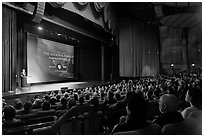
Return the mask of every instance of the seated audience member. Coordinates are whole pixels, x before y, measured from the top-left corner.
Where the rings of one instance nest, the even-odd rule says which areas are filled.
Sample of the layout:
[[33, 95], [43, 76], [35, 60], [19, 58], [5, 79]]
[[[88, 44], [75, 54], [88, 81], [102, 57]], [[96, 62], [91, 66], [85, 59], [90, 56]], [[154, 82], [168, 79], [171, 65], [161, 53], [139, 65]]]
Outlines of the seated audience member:
[[58, 101], [55, 101], [59, 103], [61, 98], [61, 95], [57, 94], [56, 99]]
[[34, 103], [33, 101], [32, 109], [38, 109], [42, 107], [42, 100], [38, 98], [36, 99], [35, 99]]
[[78, 101], [78, 97], [79, 98], [77, 93], [74, 93], [74, 97], [75, 101]]
[[112, 131], [111, 135], [117, 132], [125, 131], [129, 131], [143, 128], [149, 125], [150, 124], [146, 122], [145, 116], [147, 112], [148, 106], [148, 102], [146, 102], [144, 98], [138, 94], [137, 93], [133, 93], [131, 97], [129, 97], [129, 98], [126, 109], [127, 109], [127, 113], [126, 120], [123, 122], [116, 125]]
[[32, 104], [36, 99], [40, 99], [40, 96], [39, 95], [35, 95], [33, 99], [31, 99]]
[[6, 106], [3, 111], [4, 111], [3, 116], [3, 128], [7, 128], [16, 126], [20, 126], [24, 124], [24, 122], [19, 120], [20, 119], [15, 119], [16, 113], [16, 111], [14, 107], [10, 105], [8, 106]]
[[103, 101], [105, 97], [105, 95], [104, 91], [101, 91], [100, 94], [100, 100]]
[[50, 97], [47, 93], [44, 97], [45, 101], [49, 102], [50, 101]]
[[57, 101], [55, 97], [51, 97], [50, 100], [50, 104], [52, 105], [56, 105], [56, 101]]
[[120, 92], [116, 92], [115, 97], [116, 101], [120, 101], [121, 100], [121, 96]]
[[2, 99], [2, 110], [4, 110], [4, 109], [7, 104], [5, 100], [6, 99]]
[[46, 101], [44, 102], [43, 102], [42, 106], [42, 110], [49, 110], [50, 108], [50, 103]]
[[200, 111], [195, 111], [191, 112], [188, 116], [187, 119], [184, 120], [184, 121], [171, 124], [168, 124], [163, 127], [162, 132], [161, 134], [166, 135], [202, 135], [202, 112]]
[[59, 107], [57, 107], [57, 110], [60, 110], [67, 109], [67, 100], [64, 96], [62, 99], [61, 97], [61, 103]]
[[26, 101], [26, 102], [23, 107], [25, 108], [20, 112], [21, 115], [37, 112], [31, 109], [32, 105], [32, 102], [30, 101]]
[[90, 96], [89, 93], [86, 93], [85, 98], [86, 101], [89, 101], [90, 100]]
[[87, 102], [93, 105], [96, 106], [100, 105], [99, 104], [99, 99], [96, 92], [95, 94], [94, 92], [92, 99], [91, 99]]
[[69, 98], [69, 94], [66, 92], [64, 95], [64, 96], [67, 100]]
[[156, 119], [157, 120], [152, 121], [158, 124], [162, 127], [167, 124], [172, 123], [174, 123], [179, 122], [184, 120], [181, 114], [177, 111], [178, 107], [178, 100], [176, 96], [171, 94], [165, 94], [161, 96], [159, 102], [159, 109], [162, 114]]
[[85, 97], [81, 96], [79, 98], [79, 104], [80, 106], [84, 105], [84, 98]]
[[[111, 114], [107, 115], [107, 117], [105, 117], [107, 125], [109, 128], [113, 128], [115, 124], [116, 125], [118, 123], [121, 116], [125, 115], [125, 112], [122, 110], [125, 110], [126, 105], [121, 101], [121, 97], [120, 93], [116, 93], [115, 95], [117, 102], [113, 104], [108, 107], [107, 113], [109, 113]], [[111, 113], [109, 112], [113, 112]]]
[[107, 99], [105, 100], [104, 104], [111, 105], [115, 103], [116, 101], [116, 99], [114, 97], [114, 93], [110, 90], [109, 90], [107, 95]]
[[15, 103], [14, 108], [17, 110], [15, 111], [19, 111], [23, 108], [22, 101], [19, 99], [15, 101]]
[[76, 106], [76, 101], [72, 98], [68, 101], [68, 105], [67, 103], [68, 107], [68, 109], [70, 109], [75, 106]]
[[190, 107], [187, 107], [182, 113], [183, 118], [186, 119], [191, 112], [201, 110], [202, 108], [202, 95], [201, 90], [197, 89], [191, 89], [187, 91], [185, 101], [190, 103]]

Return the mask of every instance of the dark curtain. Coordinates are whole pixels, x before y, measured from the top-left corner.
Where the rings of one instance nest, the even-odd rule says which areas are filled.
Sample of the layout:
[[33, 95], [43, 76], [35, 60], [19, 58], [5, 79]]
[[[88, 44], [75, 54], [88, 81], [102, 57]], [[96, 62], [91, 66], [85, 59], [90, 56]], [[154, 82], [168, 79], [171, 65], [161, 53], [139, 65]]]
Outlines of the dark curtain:
[[151, 25], [145, 24], [139, 21], [131, 19], [129, 19], [123, 18], [125, 19], [120, 19], [119, 40], [119, 56], [120, 76], [123, 77], [133, 77], [150, 76], [157, 75], [159, 72], [159, 38], [158, 27]]
[[202, 66], [202, 24], [199, 24], [194, 27], [187, 30], [187, 34], [188, 42], [187, 48], [188, 52], [187, 50], [188, 56], [187, 54], [188, 58], [188, 65], [190, 70], [193, 69], [191, 65], [191, 64], [195, 64], [195, 68], [201, 68]]
[[160, 31], [161, 47], [161, 57], [160, 55], [162, 67], [165, 69], [169, 68], [170, 70], [170, 66], [173, 62], [175, 68], [186, 69], [187, 69], [187, 64], [186, 47], [186, 34], [184, 30], [182, 29], [176, 29], [165, 26], [161, 26], [163, 27], [160, 27]]
[[12, 91], [16, 89], [16, 66], [15, 68], [16, 64], [15, 63], [17, 59], [17, 31], [16, 16], [16, 12], [3, 6], [2, 9], [2, 88], [3, 92]]

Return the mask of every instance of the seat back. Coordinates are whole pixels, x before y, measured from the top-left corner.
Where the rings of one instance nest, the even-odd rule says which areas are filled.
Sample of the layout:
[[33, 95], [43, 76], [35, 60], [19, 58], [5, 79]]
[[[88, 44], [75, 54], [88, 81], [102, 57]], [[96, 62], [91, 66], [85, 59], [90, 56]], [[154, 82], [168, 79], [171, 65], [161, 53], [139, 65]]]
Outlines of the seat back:
[[144, 128], [132, 131], [120, 132], [115, 133], [114, 135], [159, 135], [161, 132], [161, 126], [157, 124], [153, 123], [154, 124], [151, 124], [148, 126]]
[[181, 122], [170, 124], [165, 125], [162, 129], [162, 134], [165, 135], [202, 135], [202, 123], [203, 122], [192, 119], [187, 119], [189, 120], [185, 120]]

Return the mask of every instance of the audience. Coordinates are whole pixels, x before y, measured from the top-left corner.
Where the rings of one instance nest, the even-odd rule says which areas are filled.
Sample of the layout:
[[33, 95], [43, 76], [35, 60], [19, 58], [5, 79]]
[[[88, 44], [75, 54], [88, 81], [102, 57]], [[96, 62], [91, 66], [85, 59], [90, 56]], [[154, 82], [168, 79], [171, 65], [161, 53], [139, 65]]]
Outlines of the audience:
[[[20, 99], [16, 100], [14, 106], [6, 106], [7, 104], [3, 104], [3, 122], [8, 121], [19, 121], [15, 119], [16, 110], [20, 110], [18, 114], [23, 115], [32, 113], [43, 110], [49, 110], [52, 106], [56, 105], [56, 110], [66, 109], [70, 109], [79, 102], [79, 106], [83, 106], [86, 100], [87, 105], [94, 105], [104, 115], [101, 119], [102, 128], [104, 126], [112, 131], [111, 134], [115, 134], [117, 132], [122, 132], [127, 133], [132, 130], [134, 131], [148, 127], [150, 124], [146, 120], [146, 116], [148, 104], [155, 103], [159, 104], [160, 113], [161, 112], [153, 122], [162, 127], [162, 134], [167, 134], [176, 133], [177, 131], [173, 132], [180, 123], [186, 127], [194, 127], [200, 131], [200, 126], [188, 126], [198, 123], [202, 118], [200, 114], [202, 109], [202, 95], [201, 91], [202, 87], [202, 82], [201, 71], [195, 71], [190, 73], [183, 72], [170, 76], [162, 74], [156, 77], [146, 77], [133, 80], [125, 80], [115, 83], [102, 86], [88, 87], [81, 89], [77, 89], [62, 91], [48, 91], [42, 99], [38, 94], [31, 100], [27, 100], [23, 106], [23, 111], [22, 108], [22, 103]], [[128, 114], [122, 117], [121, 113], [116, 111], [124, 110]]]

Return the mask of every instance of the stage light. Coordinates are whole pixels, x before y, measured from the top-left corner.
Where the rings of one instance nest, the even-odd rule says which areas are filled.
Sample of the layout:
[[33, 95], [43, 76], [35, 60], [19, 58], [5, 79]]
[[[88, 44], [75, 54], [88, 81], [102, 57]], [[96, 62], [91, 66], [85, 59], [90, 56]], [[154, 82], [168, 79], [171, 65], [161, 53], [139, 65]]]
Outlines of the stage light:
[[174, 64], [171, 64], [171, 67], [174, 67]]
[[42, 30], [44, 29], [40, 26], [38, 26], [38, 30]]
[[192, 66], [193, 67], [196, 65], [193, 63]]

